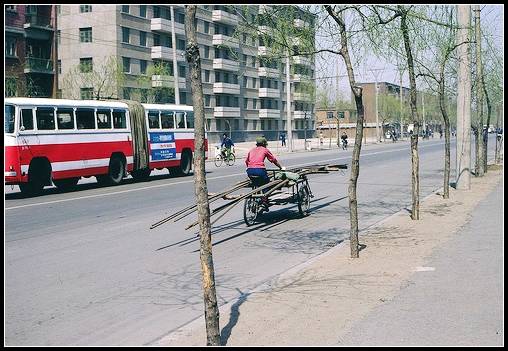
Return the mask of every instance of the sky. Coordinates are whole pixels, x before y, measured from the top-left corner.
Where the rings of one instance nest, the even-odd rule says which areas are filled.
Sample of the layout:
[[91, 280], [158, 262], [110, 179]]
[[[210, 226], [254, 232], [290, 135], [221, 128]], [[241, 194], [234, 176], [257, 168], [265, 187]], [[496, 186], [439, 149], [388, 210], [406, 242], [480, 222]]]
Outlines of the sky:
[[[343, 60], [336, 55], [329, 53], [320, 53], [316, 55], [316, 77], [318, 88], [329, 91], [332, 96], [336, 90], [337, 82], [337, 78], [320, 79], [339, 75], [339, 91], [342, 96], [349, 100], [351, 94]], [[396, 84], [398, 85], [400, 80], [399, 73], [394, 63], [387, 62], [371, 54], [366, 56], [363, 63], [355, 67], [355, 74], [357, 82], [374, 82], [377, 74], [378, 81], [384, 81]], [[504, 58], [504, 5], [481, 5], [481, 24], [494, 34], [494, 42], [490, 43], [499, 49], [500, 56]], [[407, 71], [402, 78], [402, 85], [408, 87], [409, 83]], [[322, 39], [318, 37], [316, 46], [326, 46]]]

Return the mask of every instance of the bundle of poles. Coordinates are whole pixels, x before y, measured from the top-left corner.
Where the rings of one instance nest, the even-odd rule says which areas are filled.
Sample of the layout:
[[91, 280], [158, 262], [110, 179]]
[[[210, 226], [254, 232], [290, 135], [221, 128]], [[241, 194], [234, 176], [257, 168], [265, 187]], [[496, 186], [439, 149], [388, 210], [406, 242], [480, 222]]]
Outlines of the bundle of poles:
[[[256, 188], [244, 194], [231, 195], [235, 192], [243, 188], [252, 188], [251, 180], [247, 179], [237, 183], [230, 188], [218, 193], [208, 193], [208, 200], [210, 204], [220, 199], [229, 200], [231, 201], [210, 211], [210, 217], [214, 216], [220, 213], [210, 224], [212, 225], [243, 200], [253, 195], [262, 194], [262, 190], [269, 189], [263, 196], [268, 196], [283, 187], [288, 185], [291, 181], [290, 179], [275, 179], [276, 172], [292, 172], [297, 174], [301, 177], [310, 174], [325, 174], [331, 171], [337, 171], [347, 169], [347, 164], [337, 164], [333, 165], [327, 164], [317, 164], [308, 166], [288, 169], [284, 170], [274, 169], [267, 169], [267, 172], [272, 174], [270, 177], [270, 182], [262, 186]], [[197, 210], [198, 204], [193, 204], [151, 225], [150, 229], [153, 229], [163, 224], [171, 221], [176, 222], [186, 217]], [[196, 221], [184, 228], [187, 230], [197, 225], [200, 222]]]

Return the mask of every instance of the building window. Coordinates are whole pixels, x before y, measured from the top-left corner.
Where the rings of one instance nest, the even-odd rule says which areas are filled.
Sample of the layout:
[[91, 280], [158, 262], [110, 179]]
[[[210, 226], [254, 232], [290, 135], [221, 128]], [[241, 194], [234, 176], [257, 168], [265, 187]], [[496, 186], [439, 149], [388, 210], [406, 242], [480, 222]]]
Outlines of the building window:
[[248, 79], [249, 78], [244, 76], [243, 79], [243, 87], [246, 88], [247, 88]]
[[16, 12], [16, 5], [6, 5], [5, 7], [6, 11]]
[[145, 60], [140, 60], [140, 73], [142, 74], [146, 74], [147, 66], [147, 61]]
[[154, 33], [153, 36], [153, 46], [160, 46], [160, 35]]
[[248, 98], [244, 98], [244, 109], [248, 109]]
[[182, 78], [185, 78], [186, 76], [186, 67], [184, 66], [179, 66], [178, 69], [178, 76]]
[[333, 111], [328, 111], [327, 114], [327, 119], [332, 119], [334, 118], [334, 114]]
[[80, 42], [92, 42], [92, 27], [87, 27], [85, 28], [81, 28], [79, 29], [80, 37]]
[[93, 62], [91, 57], [89, 58], [80, 58], [80, 72], [83, 73], [87, 73], [92, 72], [93, 68]]
[[146, 46], [146, 39], [147, 35], [146, 35], [147, 33], [143, 31], [140, 31], [140, 46]]
[[167, 47], [172, 48], [172, 40], [170, 36], [163, 36], [164, 42], [163, 46]]
[[256, 78], [252, 78], [253, 85], [252, 88], [256, 89], [257, 87], [257, 79]]
[[205, 107], [211, 107], [211, 96], [209, 95], [205, 95]]
[[186, 104], [186, 93], [181, 91], [180, 92], [180, 104]]
[[125, 73], [129, 73], [131, 72], [130, 65], [130, 58], [124, 57], [122, 57], [123, 68], [123, 72]]
[[122, 27], [122, 42], [125, 43], [130, 43], [130, 29], [125, 27]]
[[153, 6], [153, 18], [160, 18], [160, 16], [161, 10], [159, 6]]
[[209, 58], [209, 48], [210, 47], [206, 46], [204, 48], [204, 56], [205, 58]]
[[139, 9], [140, 15], [140, 17], [145, 17], [146, 19], [146, 10], [147, 6], [145, 5], [140, 5]]
[[16, 57], [16, 39], [13, 37], [6, 37], [5, 55], [8, 56], [12, 57]]
[[177, 49], [180, 50], [184, 50], [186, 49], [185, 44], [186, 46], [185, 40], [179, 39], [177, 39]]
[[209, 25], [210, 23], [206, 21], [204, 21], [204, 33], [209, 34]]
[[205, 70], [205, 82], [210, 82], [210, 72], [209, 70]]
[[175, 13], [175, 19], [177, 23], [185, 24], [185, 17], [184, 13], [183, 13], [177, 12], [179, 13]]
[[122, 9], [121, 11], [125, 13], [129, 13], [129, 5], [122, 5]]
[[82, 100], [88, 100], [93, 99], [93, 88], [80, 88], [80, 95]]
[[80, 13], [83, 13], [92, 12], [92, 6], [90, 5], [80, 5]]
[[60, 15], [61, 13], [61, 5], [56, 5], [57, 14]]

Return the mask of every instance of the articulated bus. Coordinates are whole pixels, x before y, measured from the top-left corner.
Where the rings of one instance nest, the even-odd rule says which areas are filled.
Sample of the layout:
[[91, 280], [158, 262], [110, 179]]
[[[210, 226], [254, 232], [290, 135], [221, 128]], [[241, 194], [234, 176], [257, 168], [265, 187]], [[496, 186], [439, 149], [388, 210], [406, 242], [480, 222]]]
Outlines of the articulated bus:
[[[99, 183], [114, 185], [119, 184], [129, 172], [134, 179], [143, 180], [148, 178], [152, 170], [167, 168], [171, 174], [190, 175], [194, 150], [194, 117], [192, 107], [183, 105], [159, 104], [142, 104], [131, 100], [118, 101], [72, 100], [37, 98], [5, 98], [5, 185], [19, 185], [21, 192], [28, 194], [39, 194], [44, 187], [53, 184], [60, 189], [68, 189], [74, 187], [81, 177], [95, 177]], [[209, 147], [205, 139], [205, 151]]]

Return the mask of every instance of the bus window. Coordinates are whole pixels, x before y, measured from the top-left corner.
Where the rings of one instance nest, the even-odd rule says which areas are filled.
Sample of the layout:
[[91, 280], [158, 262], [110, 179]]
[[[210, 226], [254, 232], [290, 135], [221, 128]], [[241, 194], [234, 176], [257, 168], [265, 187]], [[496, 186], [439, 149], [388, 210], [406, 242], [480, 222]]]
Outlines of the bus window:
[[161, 111], [161, 119], [162, 129], [174, 129], [174, 117], [172, 112], [165, 111]]
[[191, 129], [195, 128], [194, 127], [194, 116], [193, 111], [190, 111], [186, 112], [186, 128]]
[[79, 108], [76, 110], [76, 114], [77, 128], [80, 129], [95, 129], [95, 125], [94, 110], [92, 109]]
[[124, 110], [114, 110], [113, 113], [113, 124], [114, 128], [120, 129], [124, 129], [127, 128], [126, 123], [126, 114]]
[[66, 130], [67, 129], [74, 129], [74, 113], [73, 109], [69, 108], [58, 108], [57, 111], [57, 121], [58, 129]]
[[11, 105], [5, 105], [5, 126], [4, 124], [5, 129], [5, 133], [12, 133], [14, 132], [15, 120], [15, 106]]
[[24, 128], [24, 130], [32, 130], [34, 129], [33, 116], [33, 110], [31, 109], [22, 109], [21, 112], [21, 126], [25, 127]]
[[160, 111], [150, 110], [148, 112], [148, 118], [149, 128], [152, 129], [160, 129], [159, 112]]
[[181, 129], [184, 128], [185, 128], [185, 117], [184, 112], [175, 112], [176, 116], [177, 128]]
[[97, 110], [97, 123], [98, 129], [111, 129], [111, 111], [109, 110]]
[[42, 108], [37, 108], [36, 113], [37, 130], [54, 130], [55, 128], [54, 108], [50, 107], [46, 107]]

